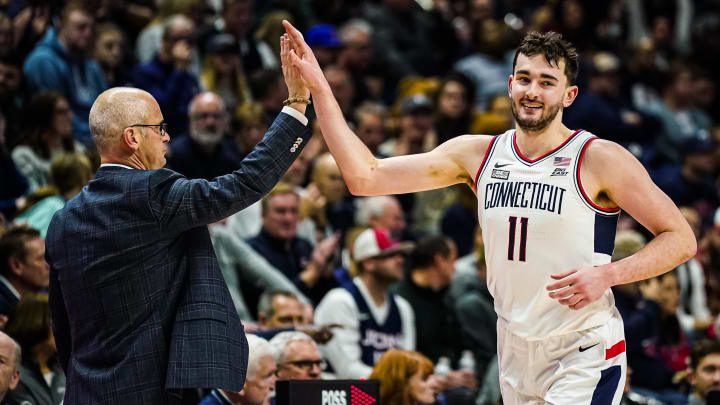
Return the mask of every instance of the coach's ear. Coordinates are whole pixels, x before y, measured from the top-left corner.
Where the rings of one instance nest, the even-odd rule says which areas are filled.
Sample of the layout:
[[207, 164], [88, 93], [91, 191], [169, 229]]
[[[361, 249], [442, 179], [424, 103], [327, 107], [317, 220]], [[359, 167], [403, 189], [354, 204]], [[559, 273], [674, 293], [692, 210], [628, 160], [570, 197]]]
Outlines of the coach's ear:
[[142, 136], [142, 128], [132, 127], [128, 127], [124, 129], [122, 134], [123, 144], [130, 149], [134, 151], [138, 150], [141, 141], [140, 139]]

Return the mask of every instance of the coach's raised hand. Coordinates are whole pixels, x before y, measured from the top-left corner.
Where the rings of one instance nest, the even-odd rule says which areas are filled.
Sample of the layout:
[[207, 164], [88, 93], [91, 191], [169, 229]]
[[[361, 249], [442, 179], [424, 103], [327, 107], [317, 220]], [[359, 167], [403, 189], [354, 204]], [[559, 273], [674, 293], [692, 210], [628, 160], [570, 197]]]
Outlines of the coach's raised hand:
[[289, 59], [302, 77], [312, 93], [324, 88], [329, 90], [329, 86], [317, 61], [311, 49], [304, 40], [303, 35], [286, 20], [283, 20], [283, 24], [289, 37]]
[[[290, 58], [292, 47], [291, 41], [287, 34], [284, 34], [280, 39], [281, 50], [280, 54], [283, 74], [288, 90], [288, 96], [290, 100], [295, 99], [309, 99], [310, 95], [310, 90], [306, 83], [300, 75], [299, 71], [293, 65], [293, 63]], [[293, 102], [289, 105], [302, 113], [305, 113], [306, 105], [308, 104], [301, 102]]]

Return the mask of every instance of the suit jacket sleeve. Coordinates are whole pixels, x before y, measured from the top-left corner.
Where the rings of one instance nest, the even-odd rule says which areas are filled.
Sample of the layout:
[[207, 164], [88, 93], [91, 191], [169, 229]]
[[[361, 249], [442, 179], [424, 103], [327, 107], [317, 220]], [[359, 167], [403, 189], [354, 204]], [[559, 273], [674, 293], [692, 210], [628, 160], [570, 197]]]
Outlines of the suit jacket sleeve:
[[186, 179], [179, 174], [167, 169], [160, 169], [150, 178], [149, 189], [151, 211], [165, 231], [178, 232], [218, 221], [256, 202], [272, 189], [300, 153], [312, 133], [308, 127], [286, 113], [280, 113], [262, 140], [242, 162], [241, 167], [236, 171], [209, 181], [201, 179]]
[[[62, 367], [63, 371], [67, 374], [68, 363], [70, 358], [72, 345], [71, 340], [70, 326], [56, 270], [50, 264], [49, 304], [51, 308], [52, 322], [52, 327], [54, 338], [56, 342], [57, 352], [58, 358]], [[51, 263], [49, 258], [46, 254], [46, 259]]]

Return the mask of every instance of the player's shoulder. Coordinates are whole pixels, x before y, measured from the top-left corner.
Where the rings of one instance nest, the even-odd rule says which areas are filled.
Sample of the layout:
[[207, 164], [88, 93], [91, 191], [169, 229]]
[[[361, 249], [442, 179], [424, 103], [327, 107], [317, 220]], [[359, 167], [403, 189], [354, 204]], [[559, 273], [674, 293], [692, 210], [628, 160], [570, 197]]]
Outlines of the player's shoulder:
[[484, 154], [495, 136], [490, 135], [470, 134], [466, 134], [455, 137], [445, 142], [438, 147], [438, 149], [448, 153], [471, 154], [476, 155], [479, 153]]
[[592, 137], [587, 145], [583, 154], [583, 164], [601, 164], [620, 163], [626, 160], [636, 160], [634, 156], [624, 147], [618, 143], [597, 137]]

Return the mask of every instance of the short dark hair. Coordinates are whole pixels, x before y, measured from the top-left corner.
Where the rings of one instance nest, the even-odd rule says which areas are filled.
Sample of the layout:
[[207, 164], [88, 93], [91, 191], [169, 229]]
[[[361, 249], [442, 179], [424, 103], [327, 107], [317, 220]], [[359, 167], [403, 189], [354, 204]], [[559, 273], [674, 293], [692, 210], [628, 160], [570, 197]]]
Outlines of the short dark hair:
[[690, 367], [695, 370], [699, 365], [703, 358], [711, 354], [720, 354], [720, 340], [712, 339], [702, 339], [693, 345], [690, 357]]
[[25, 224], [18, 225], [14, 225], [7, 229], [0, 237], [0, 275], [6, 275], [10, 274], [10, 268], [9, 261], [12, 256], [24, 261], [29, 253], [26, 244], [29, 240], [42, 237], [39, 231]]
[[578, 68], [577, 51], [571, 43], [562, 39], [562, 35], [558, 33], [551, 31], [543, 33], [532, 31], [524, 37], [514, 56], [512, 70], [514, 75], [518, 54], [522, 54], [529, 57], [540, 54], [544, 56], [547, 62], [559, 66], [560, 60], [565, 59], [565, 64], [564, 72], [567, 78], [569, 85], [575, 85], [577, 78]]
[[287, 290], [265, 290], [261, 295], [258, 301], [258, 316], [261, 315], [265, 316], [267, 318], [271, 318], [274, 314], [274, 310], [273, 301], [276, 296], [282, 296], [300, 301], [298, 297], [295, 293]]
[[47, 294], [38, 294], [22, 296], [8, 316], [9, 320], [4, 331], [11, 337], [16, 340], [23, 350], [30, 353], [34, 346], [45, 341], [50, 337], [51, 331], [51, 311]]
[[451, 253], [450, 239], [445, 236], [439, 235], [427, 237], [419, 241], [412, 253], [411, 260], [412, 268], [424, 268], [433, 264], [436, 255], [439, 254], [444, 257], [449, 257]]

